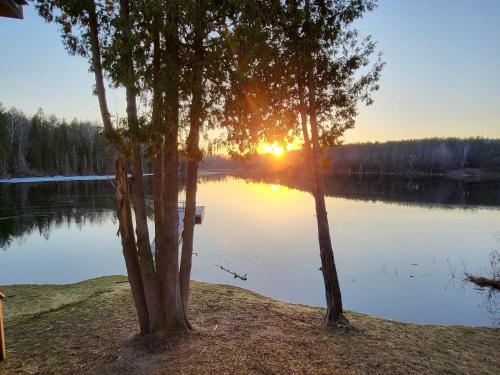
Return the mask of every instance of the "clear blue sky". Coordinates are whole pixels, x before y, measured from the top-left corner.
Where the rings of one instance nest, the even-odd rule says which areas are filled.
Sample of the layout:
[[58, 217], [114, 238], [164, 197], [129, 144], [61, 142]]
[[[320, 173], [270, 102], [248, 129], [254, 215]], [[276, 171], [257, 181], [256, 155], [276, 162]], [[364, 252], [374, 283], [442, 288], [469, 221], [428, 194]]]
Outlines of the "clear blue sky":
[[[356, 128], [346, 134], [346, 141], [368, 141], [445, 136], [473, 136], [500, 137], [500, 0], [380, 0], [378, 9], [360, 22], [359, 27], [364, 34], [372, 34], [384, 54], [383, 58], [387, 63], [380, 83], [381, 89], [375, 96], [375, 103], [370, 107], [361, 109]], [[24, 21], [0, 18], [0, 101], [6, 107], [15, 106], [32, 115], [41, 106], [46, 113], [53, 113], [61, 117], [100, 121], [97, 99], [92, 94], [93, 77], [88, 71], [88, 65], [82, 58], [69, 56], [63, 48], [56, 26], [47, 24], [36, 15], [32, 7], [26, 7]], [[123, 93], [110, 91], [108, 97], [111, 112], [124, 114]]]

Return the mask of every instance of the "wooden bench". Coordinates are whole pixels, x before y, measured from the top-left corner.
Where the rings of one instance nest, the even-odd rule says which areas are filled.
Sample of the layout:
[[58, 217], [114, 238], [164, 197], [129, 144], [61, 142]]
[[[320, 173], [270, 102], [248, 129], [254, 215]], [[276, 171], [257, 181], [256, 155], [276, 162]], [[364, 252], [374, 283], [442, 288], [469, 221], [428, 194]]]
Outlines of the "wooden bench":
[[5, 338], [4, 330], [3, 315], [3, 300], [5, 299], [5, 295], [1, 292], [0, 293], [0, 362], [5, 360], [7, 358], [7, 354]]

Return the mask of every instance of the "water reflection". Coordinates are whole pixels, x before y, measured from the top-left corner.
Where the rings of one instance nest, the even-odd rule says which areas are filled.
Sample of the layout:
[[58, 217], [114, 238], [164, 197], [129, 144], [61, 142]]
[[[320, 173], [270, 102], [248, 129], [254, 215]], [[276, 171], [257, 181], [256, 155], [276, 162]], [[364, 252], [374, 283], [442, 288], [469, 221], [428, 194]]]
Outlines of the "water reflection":
[[[500, 182], [465, 182], [442, 178], [415, 178], [409, 179], [401, 177], [362, 175], [336, 175], [325, 178], [325, 195], [332, 197], [339, 197], [365, 201], [407, 204], [450, 206], [461, 208], [466, 208], [477, 206], [500, 207]], [[254, 173], [250, 174], [246, 173], [240, 176], [252, 181], [283, 185], [304, 191], [308, 191], [308, 187], [305, 179], [292, 175], [271, 176], [264, 174]]]
[[[97, 181], [78, 181], [8, 184], [0, 184], [0, 249], [6, 249], [14, 239], [19, 239], [35, 231], [48, 241], [53, 228], [68, 227], [74, 224], [80, 229], [88, 223], [97, 224], [110, 220], [114, 223], [118, 221], [115, 212], [116, 204], [113, 185], [108, 181], [101, 180]], [[226, 178], [223, 174], [200, 177], [200, 182], [207, 180], [220, 181]], [[148, 202], [152, 202], [152, 186], [150, 178], [146, 178], [146, 191]], [[184, 194], [185, 184], [181, 180], [180, 194]], [[152, 219], [153, 210], [151, 209], [148, 213]]]
[[101, 223], [106, 220], [114, 219], [115, 200], [109, 182], [97, 181], [87, 181], [83, 182], [66, 182], [31, 184], [0, 184], [0, 248], [7, 248], [12, 241], [36, 231], [45, 239], [49, 240], [50, 234], [54, 227], [69, 226], [73, 224], [80, 228], [88, 223]]
[[[327, 202], [345, 304], [348, 309], [400, 320], [423, 323], [493, 325], [494, 315], [485, 304], [484, 294], [461, 282], [463, 263], [472, 271], [481, 271], [488, 262], [489, 251], [499, 245], [495, 235], [499, 235], [500, 203], [498, 184], [465, 184], [451, 181], [356, 178], [340, 177], [327, 180]], [[200, 280], [239, 285], [273, 297], [298, 303], [323, 305], [324, 294], [319, 264], [317, 238], [313, 201], [303, 182], [289, 176], [273, 177], [255, 175], [245, 177], [211, 176], [202, 178], [199, 188], [199, 202], [207, 206], [206, 221], [196, 228], [193, 277]], [[0, 185], [0, 264], [0, 284], [21, 283], [69, 283], [97, 276], [125, 272], [117, 230], [113, 187], [106, 180], [36, 184]], [[215, 264], [223, 266], [242, 275], [248, 274], [248, 281], [235, 280], [229, 274], [218, 269]], [[450, 266], [455, 268], [456, 280], [448, 286]], [[442, 209], [450, 207], [465, 209]]]

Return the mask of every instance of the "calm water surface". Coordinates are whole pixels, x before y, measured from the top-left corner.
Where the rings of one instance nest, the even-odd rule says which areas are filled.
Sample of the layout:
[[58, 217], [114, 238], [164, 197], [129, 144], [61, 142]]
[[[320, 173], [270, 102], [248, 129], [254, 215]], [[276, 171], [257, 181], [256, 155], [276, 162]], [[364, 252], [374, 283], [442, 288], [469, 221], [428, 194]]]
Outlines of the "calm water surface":
[[[338, 177], [327, 180], [327, 203], [335, 254], [346, 309], [393, 319], [418, 323], [484, 325], [499, 325], [499, 311], [497, 298], [462, 282], [464, 272], [488, 273], [490, 251], [500, 248], [500, 184], [466, 184], [443, 180], [421, 181], [366, 179]], [[313, 199], [304, 189], [301, 182], [290, 179], [275, 179], [226, 176], [202, 178], [199, 187], [199, 203], [206, 206], [205, 221], [196, 227], [192, 276], [197, 280], [238, 285], [281, 300], [314, 305], [324, 305], [324, 291], [321, 275]], [[31, 184], [0, 184], [0, 285], [24, 283], [71, 283], [99, 276], [125, 273], [115, 212], [113, 190], [108, 181], [86, 181]], [[240, 281], [214, 266], [222, 265], [248, 277], [248, 281]]]

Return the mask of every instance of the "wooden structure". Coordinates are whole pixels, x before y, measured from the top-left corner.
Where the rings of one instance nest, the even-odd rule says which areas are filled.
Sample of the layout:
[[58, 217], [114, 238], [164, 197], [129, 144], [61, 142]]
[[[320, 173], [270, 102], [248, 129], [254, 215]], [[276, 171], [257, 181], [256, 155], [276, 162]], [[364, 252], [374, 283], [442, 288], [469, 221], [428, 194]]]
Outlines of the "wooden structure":
[[0, 361], [4, 361], [7, 357], [6, 343], [5, 338], [4, 330], [3, 315], [3, 300], [5, 299], [5, 295], [1, 292], [0, 293]]
[[23, 19], [23, 5], [25, 5], [28, 3], [24, 0], [0, 0], [0, 16], [3, 17], [14, 18], [19, 19]]
[[[198, 224], [202, 224], [204, 218], [205, 210], [205, 206], [196, 206], [195, 209], [195, 223]], [[179, 223], [183, 222], [181, 223], [182, 227], [179, 228], [179, 231], [182, 232], [185, 209], [185, 202], [179, 202]]]
[[[178, 217], [179, 222], [178, 222], [179, 244], [182, 240], [182, 234], [184, 227], [185, 202], [179, 202]], [[195, 211], [195, 224], [202, 224], [204, 218], [205, 212], [205, 206], [196, 206]], [[156, 244], [154, 239], [151, 244], [151, 249], [154, 255], [156, 252]]]

